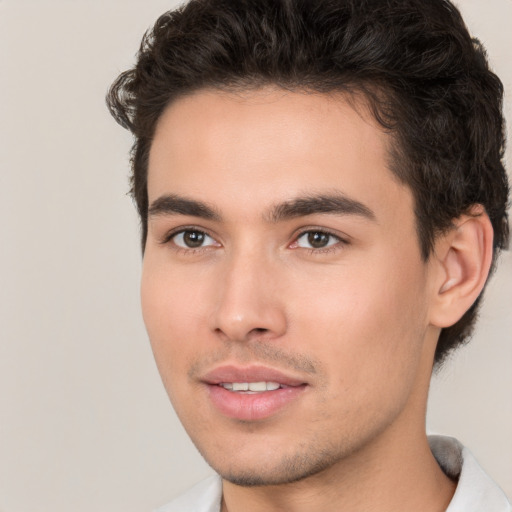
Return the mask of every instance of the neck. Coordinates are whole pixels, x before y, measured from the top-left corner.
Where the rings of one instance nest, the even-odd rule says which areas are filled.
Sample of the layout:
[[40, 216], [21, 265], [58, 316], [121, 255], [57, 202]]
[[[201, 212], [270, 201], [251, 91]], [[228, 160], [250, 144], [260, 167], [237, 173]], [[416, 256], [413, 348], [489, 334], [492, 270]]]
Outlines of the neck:
[[413, 511], [420, 512], [442, 512], [446, 510], [455, 490], [455, 484], [442, 472], [431, 452], [424, 432], [420, 441], [416, 440], [402, 443], [398, 446], [390, 445], [387, 439], [379, 439], [373, 447], [367, 447], [321, 472], [298, 482], [276, 486], [252, 487], [242, 487], [223, 481], [223, 512], [269, 512], [286, 510], [290, 512], [336, 511], [365, 512], [375, 511], [384, 512]]

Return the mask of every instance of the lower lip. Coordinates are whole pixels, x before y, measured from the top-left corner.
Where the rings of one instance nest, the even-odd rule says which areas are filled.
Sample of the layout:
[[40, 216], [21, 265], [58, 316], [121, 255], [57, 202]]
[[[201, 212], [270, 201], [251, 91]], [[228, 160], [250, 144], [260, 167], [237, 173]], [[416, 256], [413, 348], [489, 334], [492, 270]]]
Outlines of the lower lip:
[[246, 421], [255, 421], [265, 419], [281, 411], [300, 396], [305, 390], [305, 385], [299, 386], [280, 388], [276, 390], [257, 393], [252, 393], [236, 392], [230, 391], [218, 385], [208, 385], [210, 399], [215, 407], [224, 415], [231, 418]]

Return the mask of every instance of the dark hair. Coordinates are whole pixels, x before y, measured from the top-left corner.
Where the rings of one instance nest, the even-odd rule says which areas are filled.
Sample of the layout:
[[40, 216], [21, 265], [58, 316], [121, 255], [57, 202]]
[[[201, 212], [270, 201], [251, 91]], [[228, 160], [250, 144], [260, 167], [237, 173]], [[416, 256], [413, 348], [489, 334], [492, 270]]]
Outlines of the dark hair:
[[[323, 92], [340, 91], [350, 95], [362, 93], [377, 121], [393, 135], [392, 172], [413, 191], [419, 243], [425, 260], [430, 256], [436, 235], [452, 227], [452, 221], [478, 203], [484, 206], [494, 229], [494, 265], [498, 250], [507, 246], [508, 238], [507, 204], [508, 182], [502, 161], [504, 152], [503, 85], [489, 69], [484, 49], [477, 40], [471, 38], [458, 10], [446, 0], [193, 0], [176, 10], [163, 14], [143, 38], [135, 67], [121, 74], [111, 87], [107, 100], [111, 112], [118, 122], [133, 133], [131, 190], [141, 218], [143, 248], [147, 234], [147, 173], [148, 157], [156, 125], [166, 106], [181, 96], [205, 88], [228, 90], [252, 89], [271, 84], [285, 89]], [[441, 332], [435, 359], [438, 365], [448, 352], [470, 336], [480, 297], [457, 323]]]

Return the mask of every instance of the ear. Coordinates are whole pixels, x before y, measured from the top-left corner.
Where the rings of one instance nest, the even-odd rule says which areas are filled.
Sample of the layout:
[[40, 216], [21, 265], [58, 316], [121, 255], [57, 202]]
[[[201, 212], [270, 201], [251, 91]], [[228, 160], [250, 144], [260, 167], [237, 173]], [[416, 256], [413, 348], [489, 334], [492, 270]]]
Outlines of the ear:
[[484, 207], [480, 205], [474, 205], [467, 214], [462, 216], [454, 221], [454, 227], [445, 234], [441, 235], [436, 242], [431, 262], [434, 266], [433, 298], [430, 311], [430, 324], [443, 329], [456, 323], [477, 299], [484, 287], [488, 276], [492, 259], [493, 243], [493, 228]]

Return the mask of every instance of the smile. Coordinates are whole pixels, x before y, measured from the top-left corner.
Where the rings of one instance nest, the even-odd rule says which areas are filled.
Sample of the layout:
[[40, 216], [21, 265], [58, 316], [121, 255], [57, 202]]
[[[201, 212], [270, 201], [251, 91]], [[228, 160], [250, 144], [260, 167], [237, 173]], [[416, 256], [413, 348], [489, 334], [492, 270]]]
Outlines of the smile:
[[277, 390], [282, 387], [279, 383], [275, 382], [268, 382], [263, 381], [259, 382], [234, 382], [220, 383], [219, 385], [225, 389], [236, 392], [258, 393]]
[[223, 416], [233, 419], [250, 422], [266, 420], [294, 406], [300, 406], [301, 399], [309, 385], [302, 378], [280, 370], [259, 365], [241, 366], [228, 364], [219, 366], [202, 376], [201, 380], [207, 391], [208, 400], [215, 410]]

